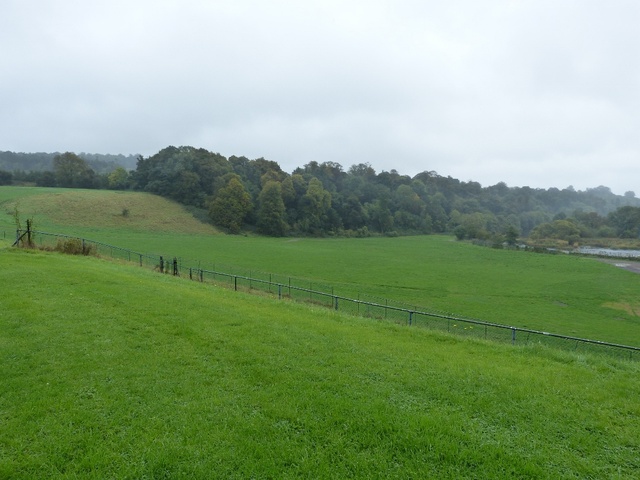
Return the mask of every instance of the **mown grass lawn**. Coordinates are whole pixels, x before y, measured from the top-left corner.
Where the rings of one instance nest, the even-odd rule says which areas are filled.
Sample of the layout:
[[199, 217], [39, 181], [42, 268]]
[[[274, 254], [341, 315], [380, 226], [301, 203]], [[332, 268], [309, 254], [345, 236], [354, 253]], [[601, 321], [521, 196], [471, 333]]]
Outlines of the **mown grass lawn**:
[[532, 347], [513, 347], [462, 339], [343, 315], [333, 311], [225, 290], [101, 260], [0, 249], [0, 455], [0, 478], [636, 478], [640, 468], [640, 364]]

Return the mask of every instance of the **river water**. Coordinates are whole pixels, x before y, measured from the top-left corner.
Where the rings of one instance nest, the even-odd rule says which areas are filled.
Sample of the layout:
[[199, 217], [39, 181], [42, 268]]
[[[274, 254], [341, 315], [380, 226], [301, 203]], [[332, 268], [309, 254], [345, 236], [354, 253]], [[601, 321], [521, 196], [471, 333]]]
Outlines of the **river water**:
[[609, 257], [630, 258], [636, 258], [640, 259], [640, 250], [622, 250], [605, 248], [584, 246], [585, 247], [579, 247], [575, 252], [582, 254], [592, 255], [596, 255]]

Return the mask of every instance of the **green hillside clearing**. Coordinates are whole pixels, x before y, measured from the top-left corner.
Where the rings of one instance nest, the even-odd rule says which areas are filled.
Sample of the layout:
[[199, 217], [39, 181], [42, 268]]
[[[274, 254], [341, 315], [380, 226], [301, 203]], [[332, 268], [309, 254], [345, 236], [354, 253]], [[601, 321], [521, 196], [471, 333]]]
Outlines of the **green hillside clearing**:
[[[26, 187], [0, 187], [0, 208], [7, 214], [13, 214], [16, 204], [24, 219], [33, 218], [37, 228], [53, 228], [57, 231], [73, 232], [79, 228], [85, 232], [117, 231], [162, 233], [182, 233], [212, 235], [218, 233], [215, 228], [196, 219], [184, 206], [155, 195], [137, 192], [123, 192], [103, 190], [90, 190]], [[11, 215], [1, 215], [0, 228], [13, 228]]]

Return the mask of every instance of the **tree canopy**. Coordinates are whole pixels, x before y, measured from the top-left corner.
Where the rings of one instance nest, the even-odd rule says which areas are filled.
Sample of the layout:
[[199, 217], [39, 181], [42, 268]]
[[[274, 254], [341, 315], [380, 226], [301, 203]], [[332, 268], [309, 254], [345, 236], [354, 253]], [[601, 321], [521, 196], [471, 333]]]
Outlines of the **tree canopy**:
[[253, 207], [250, 195], [245, 188], [237, 174], [230, 177], [226, 186], [220, 189], [215, 196], [212, 201], [209, 208], [210, 215], [215, 224], [228, 229], [232, 233], [239, 233], [247, 216], [251, 211]]

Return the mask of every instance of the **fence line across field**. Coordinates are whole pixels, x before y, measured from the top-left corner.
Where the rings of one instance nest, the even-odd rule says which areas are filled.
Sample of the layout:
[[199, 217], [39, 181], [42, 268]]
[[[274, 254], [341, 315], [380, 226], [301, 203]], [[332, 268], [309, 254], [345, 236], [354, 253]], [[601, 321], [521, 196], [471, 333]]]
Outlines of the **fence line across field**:
[[[211, 268], [204, 268], [201, 262], [194, 262], [188, 267], [186, 261], [178, 257], [142, 253], [100, 242], [69, 235], [36, 231], [32, 231], [30, 237], [41, 246], [55, 248], [53, 242], [72, 240], [81, 242], [83, 252], [93, 249], [96, 254], [135, 263], [142, 267], [147, 266], [162, 273], [188, 277], [192, 280], [226, 286], [238, 290], [259, 291], [298, 301], [309, 302], [354, 315], [447, 332], [465, 336], [510, 343], [514, 345], [524, 345], [537, 343], [558, 348], [583, 352], [606, 353], [615, 357], [640, 360], [640, 347], [631, 346], [569, 336], [505, 325], [474, 319], [461, 317], [448, 313], [425, 309], [417, 306], [360, 293], [356, 299], [337, 294], [332, 286], [310, 280], [208, 262]], [[28, 231], [17, 230], [15, 244], [20, 245], [20, 240]]]

